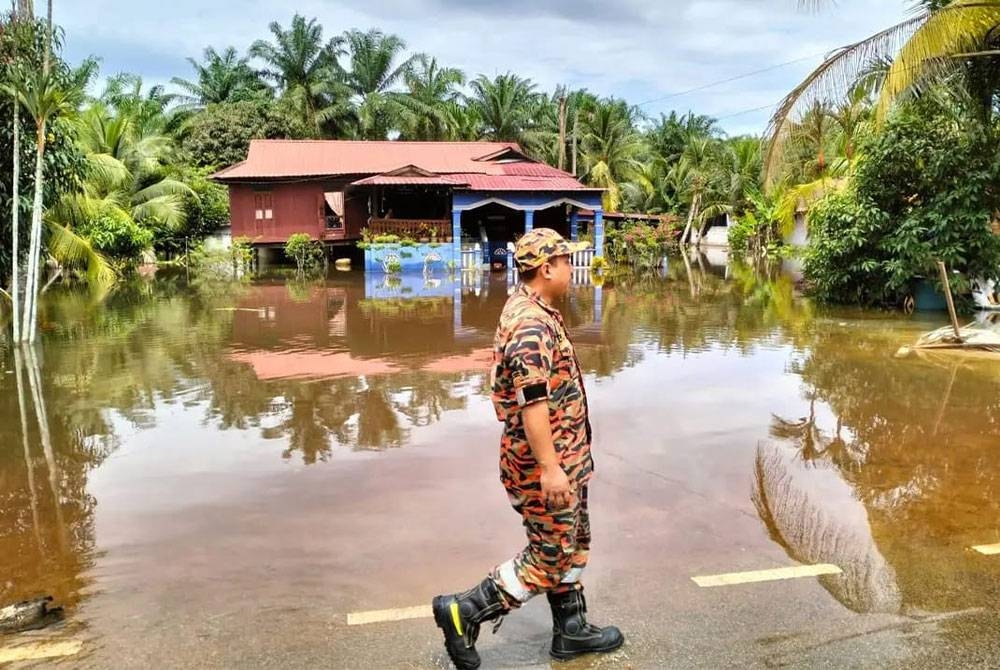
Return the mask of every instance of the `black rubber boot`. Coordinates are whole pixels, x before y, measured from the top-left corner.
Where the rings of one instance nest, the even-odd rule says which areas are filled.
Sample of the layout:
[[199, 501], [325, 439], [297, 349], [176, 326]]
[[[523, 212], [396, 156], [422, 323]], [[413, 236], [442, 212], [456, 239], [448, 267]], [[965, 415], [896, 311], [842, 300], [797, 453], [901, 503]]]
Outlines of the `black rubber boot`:
[[497, 585], [491, 578], [487, 577], [478, 585], [463, 593], [433, 598], [432, 607], [435, 620], [444, 633], [446, 650], [454, 665], [460, 670], [474, 670], [480, 667], [481, 660], [475, 647], [481, 623], [499, 619], [509, 611]]
[[553, 640], [549, 655], [558, 660], [567, 660], [588, 653], [614, 651], [623, 645], [624, 637], [618, 628], [613, 626], [601, 628], [588, 623], [586, 619], [586, 602], [581, 589], [556, 594], [552, 593], [547, 594], [553, 617]]

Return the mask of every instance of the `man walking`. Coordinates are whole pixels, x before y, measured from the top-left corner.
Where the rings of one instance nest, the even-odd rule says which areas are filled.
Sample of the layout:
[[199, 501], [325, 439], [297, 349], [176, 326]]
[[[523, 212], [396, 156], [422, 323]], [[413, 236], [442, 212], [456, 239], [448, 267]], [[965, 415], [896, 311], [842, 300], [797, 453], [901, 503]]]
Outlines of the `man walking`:
[[588, 623], [580, 576], [587, 563], [590, 540], [587, 489], [593, 470], [587, 400], [580, 366], [559, 311], [552, 305], [569, 290], [572, 270], [570, 255], [576, 248], [551, 229], [541, 228], [526, 233], [516, 244], [514, 256], [521, 283], [505, 304], [495, 338], [492, 368], [492, 398], [498, 419], [505, 424], [500, 448], [501, 479], [514, 509], [522, 516], [529, 544], [514, 558], [495, 567], [481, 583], [462, 593], [434, 597], [432, 605], [435, 621], [443, 631], [448, 655], [459, 670], [477, 669], [481, 662], [475, 646], [481, 623], [497, 620], [495, 631], [504, 615], [541, 593], [546, 593], [553, 617], [552, 657], [562, 660], [591, 652], [610, 652], [620, 647], [625, 639], [616, 627], [601, 628]]

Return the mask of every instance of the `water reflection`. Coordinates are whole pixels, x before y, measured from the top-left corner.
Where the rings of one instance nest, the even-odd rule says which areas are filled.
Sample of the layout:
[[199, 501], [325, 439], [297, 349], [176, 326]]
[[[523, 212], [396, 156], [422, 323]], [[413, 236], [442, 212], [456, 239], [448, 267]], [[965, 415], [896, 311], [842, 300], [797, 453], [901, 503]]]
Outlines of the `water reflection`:
[[[86, 294], [55, 292], [45, 303], [43, 345], [23, 354], [0, 349], [5, 374], [0, 376], [0, 603], [51, 592], [70, 607], [87, 592], [98, 555], [91, 478], [127, 439], [180, 425], [179, 415], [196, 418], [193, 440], [236, 479], [243, 477], [223, 433], [245, 441], [275, 468], [306, 465], [312, 474], [365, 452], [403, 448], [465, 419], [488, 424], [486, 374], [497, 317], [514, 283], [507, 274], [392, 278], [338, 274], [328, 281], [219, 285], [163, 280], [124, 287], [99, 308]], [[999, 570], [964, 548], [1000, 540], [998, 474], [993, 453], [1000, 437], [1000, 381], [989, 361], [895, 360], [892, 353], [928, 325], [886, 314], [817, 311], [797, 294], [793, 279], [779, 271], [694, 257], [673, 259], [660, 274], [611, 278], [601, 283], [582, 275], [562, 307], [586, 375], [613, 386], [617, 398], [669, 397], [672, 404], [703, 393], [704, 377], [682, 374], [688, 361], [701, 361], [701, 375], [721, 367], [731, 371], [732, 394], [711, 402], [716, 425], [694, 426], [672, 450], [700, 454], [732, 433], [742, 438], [721, 455], [752, 480], [752, 502], [763, 522], [760, 544], [778, 543], [795, 561], [837, 563], [845, 573], [821, 581], [834, 598], [855, 612], [943, 612], [978, 606], [995, 610]], [[669, 463], [665, 478], [707, 488], [722, 465], [709, 456], [661, 460], [651, 433], [639, 435], [623, 458], [647, 456], [650, 469]], [[759, 379], [795, 381], [760, 398]], [[738, 423], [740, 411], [759, 415], [751, 428]]]
[[839, 565], [845, 573], [820, 580], [835, 598], [853, 611], [916, 614], [957, 612], [980, 606], [995, 611], [1000, 567], [969, 550], [968, 546], [1000, 540], [997, 518], [1000, 472], [994, 463], [1000, 436], [1000, 383], [993, 363], [953, 356], [949, 362], [891, 358], [892, 346], [901, 339], [889, 321], [874, 321], [861, 337], [845, 322], [816, 329], [801, 357], [794, 358], [790, 368], [801, 378], [803, 399], [808, 402], [808, 415], [798, 420], [773, 416], [770, 438], [757, 447], [752, 499], [771, 538], [798, 561]]

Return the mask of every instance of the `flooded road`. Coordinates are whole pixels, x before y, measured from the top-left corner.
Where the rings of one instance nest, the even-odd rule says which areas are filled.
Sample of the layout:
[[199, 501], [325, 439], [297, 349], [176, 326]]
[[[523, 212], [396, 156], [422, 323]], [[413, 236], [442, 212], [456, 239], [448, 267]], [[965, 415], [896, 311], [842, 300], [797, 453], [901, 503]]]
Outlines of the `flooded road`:
[[[66, 607], [66, 622], [42, 631], [0, 638], [0, 661], [91, 667], [435, 668], [446, 663], [438, 631], [417, 609], [437, 593], [464, 588], [523, 545], [522, 529], [497, 478], [499, 428], [488, 400], [486, 367], [497, 317], [511, 287], [507, 276], [395, 280], [340, 273], [321, 283], [270, 281], [241, 285], [188, 284], [167, 278], [121, 290], [99, 308], [84, 293], [53, 294], [44, 309], [42, 345], [21, 355], [0, 347], [0, 605], [49, 593]], [[943, 355], [895, 359], [897, 349], [943, 323], [942, 317], [817, 309], [795, 295], [789, 277], [763, 277], [739, 265], [687, 275], [679, 262], [662, 277], [635, 278], [600, 287], [583, 278], [562, 307], [585, 370], [593, 414], [596, 470], [591, 497], [594, 542], [586, 580], [592, 620], [621, 626], [629, 643], [615, 656], [560, 664], [560, 668], [886, 667], [903, 668], [1000, 667], [1000, 554], [1000, 441], [1000, 362]], [[543, 598], [510, 617], [495, 637], [484, 630], [480, 645], [485, 667], [548, 667], [549, 615]], [[824, 574], [752, 583], [754, 572], [829, 565]], [[700, 587], [693, 578], [732, 575], [723, 586]]]

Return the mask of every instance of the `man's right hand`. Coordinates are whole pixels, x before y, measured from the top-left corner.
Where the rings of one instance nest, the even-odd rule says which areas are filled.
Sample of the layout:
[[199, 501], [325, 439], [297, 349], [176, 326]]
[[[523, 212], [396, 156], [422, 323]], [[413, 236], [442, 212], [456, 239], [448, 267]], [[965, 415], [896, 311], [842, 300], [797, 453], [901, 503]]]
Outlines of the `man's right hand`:
[[558, 463], [542, 466], [541, 479], [541, 487], [545, 504], [551, 509], [564, 509], [571, 506], [573, 495], [568, 477]]

